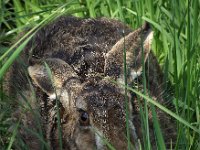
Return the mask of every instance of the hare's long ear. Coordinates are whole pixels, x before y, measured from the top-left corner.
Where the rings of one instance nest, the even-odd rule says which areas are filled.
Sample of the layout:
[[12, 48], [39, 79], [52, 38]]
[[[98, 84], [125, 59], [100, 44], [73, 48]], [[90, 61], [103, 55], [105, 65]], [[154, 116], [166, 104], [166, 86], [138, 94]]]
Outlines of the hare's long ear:
[[[60, 59], [52, 58], [48, 59], [47, 59], [43, 62], [36, 63], [35, 65], [31, 66], [28, 67], [28, 72], [34, 83], [51, 98], [55, 97], [55, 92], [59, 95], [62, 89], [64, 83], [65, 84], [71, 80], [75, 80], [79, 82], [78, 76], [71, 67], [67, 63]], [[52, 73], [49, 73], [48, 68], [48, 66], [51, 72]], [[47, 65], [44, 64], [45, 61]]]
[[[146, 61], [149, 55], [151, 47], [151, 45], [153, 37], [153, 33], [150, 28], [149, 24], [145, 23], [142, 27], [122, 38], [118, 41], [106, 55], [104, 73], [105, 71], [105, 75], [110, 76], [116, 79], [118, 79], [123, 78], [124, 70], [124, 57], [123, 52], [125, 48], [126, 52], [126, 62], [128, 74], [130, 78], [128, 79], [133, 80], [142, 73], [142, 61]], [[143, 53], [145, 55], [142, 55], [142, 51]]]

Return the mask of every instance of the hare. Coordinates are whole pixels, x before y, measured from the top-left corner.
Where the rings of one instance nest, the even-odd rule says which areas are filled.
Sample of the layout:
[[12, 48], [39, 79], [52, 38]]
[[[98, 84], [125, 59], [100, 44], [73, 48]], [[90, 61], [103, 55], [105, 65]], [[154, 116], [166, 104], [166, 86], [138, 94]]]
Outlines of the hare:
[[[142, 81], [142, 60], [146, 64], [148, 59], [150, 65], [146, 65], [145, 69], [146, 75], [146, 79], [149, 84], [147, 88], [149, 95], [163, 104], [166, 102], [160, 97], [162, 90], [162, 80], [163, 76], [157, 61], [151, 50], [151, 45], [153, 38], [153, 33], [147, 23], [140, 28], [134, 31], [130, 28], [119, 21], [105, 18], [95, 19], [84, 19], [73, 17], [63, 16], [39, 30], [26, 47], [19, 60], [13, 65], [9, 74], [9, 92], [18, 99], [26, 97], [28, 102], [31, 106], [33, 112], [39, 112], [42, 133], [44, 141], [22, 129], [20, 131], [25, 143], [32, 149], [40, 149], [43, 142], [47, 141], [47, 148], [54, 149], [59, 149], [62, 145], [62, 149], [73, 150], [104, 150], [109, 149], [109, 144], [113, 146], [115, 149], [124, 150], [128, 148], [126, 123], [128, 123], [130, 136], [131, 149], [139, 149], [139, 140], [143, 146], [142, 132], [138, 106], [138, 97], [129, 91], [125, 92], [124, 87], [111, 81], [124, 84], [124, 57], [123, 50], [126, 49], [126, 73], [128, 84], [134, 88], [134, 83]], [[157, 109], [157, 115], [160, 122], [166, 145], [170, 146], [170, 142], [176, 138], [175, 126], [172, 120], [163, 112]], [[37, 122], [31, 112], [21, 112], [22, 120], [25, 127], [33, 129], [38, 132]], [[149, 122], [151, 143], [156, 149], [156, 143], [151, 116], [149, 113]], [[126, 117], [126, 108], [129, 112], [128, 121]], [[125, 95], [127, 95], [128, 107], [126, 107], [126, 100]], [[32, 97], [35, 90], [36, 100]], [[143, 90], [142, 83], [137, 83]], [[59, 106], [59, 112], [55, 109]], [[13, 85], [18, 89], [16, 91]], [[60, 128], [58, 123], [60, 119]], [[21, 90], [21, 94], [17, 93]]]

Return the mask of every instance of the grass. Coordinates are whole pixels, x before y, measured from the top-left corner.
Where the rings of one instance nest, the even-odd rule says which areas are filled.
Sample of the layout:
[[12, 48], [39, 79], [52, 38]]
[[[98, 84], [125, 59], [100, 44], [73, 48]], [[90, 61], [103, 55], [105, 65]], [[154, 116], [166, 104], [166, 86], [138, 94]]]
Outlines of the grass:
[[[33, 0], [19, 1], [21, 0], [9, 1], [0, 0], [1, 5], [0, 12], [0, 55], [1, 53], [0, 61], [1, 63], [0, 74], [1, 81], [7, 70], [21, 52], [28, 41], [33, 35], [34, 32], [57, 16], [64, 14], [70, 14], [79, 17], [90, 17], [94, 18], [104, 16], [106, 17], [119, 19], [130, 26], [134, 29], [142, 25], [145, 20], [151, 24], [154, 31], [153, 52], [155, 53], [164, 73], [166, 82], [171, 81], [170, 91], [174, 94], [171, 94], [175, 108], [175, 112], [173, 112], [151, 100], [151, 99], [131, 88], [126, 87], [141, 96], [148, 102], [152, 103], [152, 111], [154, 106], [155, 106], [167, 113], [177, 120], [178, 139], [176, 143], [176, 149], [200, 149], [200, 111], [199, 113], [200, 105], [200, 40], [199, 35], [200, 31], [200, 15], [199, 11], [200, 7], [200, 2], [197, 0], [157, 0], [155, 1], [151, 0], [147, 1], [143, 0], [138, 1], [134, 0], [129, 0], [125, 1], [119, 0], [99, 0], [95, 1], [91, 0], [72, 0], [65, 3], [64, 0], [44, 0], [46, 1]], [[11, 134], [7, 131], [10, 127], [9, 120], [12, 110], [10, 107], [12, 102], [5, 98], [5, 95], [1, 85], [0, 116], [0, 147], [4, 149], [12, 149], [12, 144], [14, 140], [18, 140], [15, 137], [16, 133]], [[12, 43], [14, 37], [26, 28], [33, 28], [27, 35], [29, 38], [25, 41], [15, 50], [15, 48], [18, 43]], [[160, 150], [164, 148], [162, 137], [159, 130], [159, 124], [155, 118], [154, 124], [155, 123], [158, 142]], [[148, 112], [147, 107], [141, 114], [144, 118], [144, 131], [148, 131], [148, 121], [147, 116]], [[150, 139], [145, 134], [145, 149], [150, 149]], [[165, 92], [169, 92], [167, 88]], [[11, 43], [15, 45], [11, 46], [10, 47]], [[16, 131], [18, 126], [16, 126]]]

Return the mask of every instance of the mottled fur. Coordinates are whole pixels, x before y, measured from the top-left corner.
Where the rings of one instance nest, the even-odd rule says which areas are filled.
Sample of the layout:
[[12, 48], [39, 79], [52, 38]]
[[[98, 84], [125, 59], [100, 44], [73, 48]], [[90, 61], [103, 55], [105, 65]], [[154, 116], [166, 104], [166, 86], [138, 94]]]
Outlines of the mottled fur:
[[[34, 90], [36, 94], [36, 99], [29, 102], [33, 108], [39, 108], [40, 116], [38, 121], [41, 122], [44, 139], [49, 142], [49, 146], [53, 149], [59, 149], [59, 139], [57, 121], [57, 116], [55, 107], [57, 98], [59, 100], [61, 123], [63, 149], [77, 149], [108, 149], [102, 138], [106, 138], [116, 149], [127, 149], [126, 130], [126, 117], [124, 89], [110, 81], [115, 80], [119, 82], [124, 82], [123, 50], [124, 46], [126, 47], [127, 76], [129, 84], [138, 82], [138, 86], [143, 90], [142, 81], [142, 47], [144, 47], [144, 55], [146, 78], [148, 83], [147, 90], [153, 98], [163, 104], [166, 102], [159, 96], [162, 91], [162, 73], [154, 55], [150, 50], [153, 33], [147, 23], [135, 31], [118, 21], [104, 18], [98, 19], [83, 19], [72, 17], [60, 17], [60, 18], [40, 29], [28, 44], [20, 58], [21, 61], [17, 61], [12, 67], [9, 72], [6, 80], [8, 84], [6, 86], [10, 95], [17, 98], [19, 100], [23, 98], [16, 92], [21, 91], [28, 101]], [[131, 142], [134, 148], [138, 149], [138, 139], [142, 141], [141, 121], [139, 117], [138, 102], [137, 96], [129, 92], [128, 93], [129, 109], [130, 113], [129, 120]], [[158, 109], [156, 109], [166, 143], [168, 143], [176, 138], [175, 124], [171, 121], [170, 117]], [[24, 130], [20, 130], [25, 142], [29, 145], [31, 149], [39, 149], [43, 143], [32, 135], [27, 134]], [[41, 129], [35, 124], [32, 113], [27, 111], [28, 119], [24, 116], [22, 120], [25, 127], [31, 128], [36, 131]], [[150, 112], [149, 116], [151, 144], [156, 147], [151, 114]], [[44, 61], [50, 67], [52, 79], [50, 79], [47, 69], [44, 64]], [[18, 117], [22, 111], [20, 111], [14, 116]], [[28, 79], [33, 83], [33, 87], [29, 84]], [[19, 67], [23, 64], [25, 64], [23, 68]], [[148, 59], [149, 65], [146, 64]]]

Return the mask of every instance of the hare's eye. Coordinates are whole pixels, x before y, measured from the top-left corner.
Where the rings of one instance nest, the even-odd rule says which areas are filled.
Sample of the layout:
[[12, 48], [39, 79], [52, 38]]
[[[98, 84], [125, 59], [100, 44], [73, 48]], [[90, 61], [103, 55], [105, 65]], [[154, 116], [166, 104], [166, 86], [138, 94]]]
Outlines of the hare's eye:
[[81, 120], [85, 122], [86, 121], [89, 119], [88, 113], [84, 112], [82, 112], [81, 116]]
[[81, 111], [80, 114], [80, 118], [79, 119], [81, 127], [82, 126], [88, 126], [89, 124], [89, 114], [87, 112], [83, 111]]

